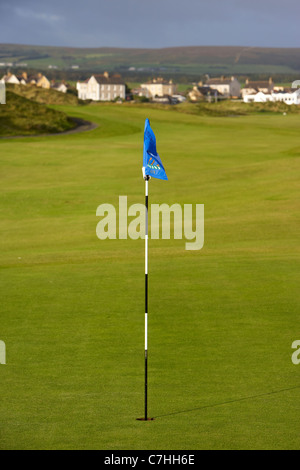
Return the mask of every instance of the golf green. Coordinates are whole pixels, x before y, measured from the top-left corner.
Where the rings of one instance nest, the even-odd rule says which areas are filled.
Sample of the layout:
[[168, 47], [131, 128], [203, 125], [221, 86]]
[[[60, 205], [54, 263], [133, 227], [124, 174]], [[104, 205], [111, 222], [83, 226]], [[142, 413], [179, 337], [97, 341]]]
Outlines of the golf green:
[[[75, 135], [0, 140], [1, 182], [1, 318], [0, 339], [6, 343], [7, 364], [0, 366], [0, 449], [155, 449], [300, 449], [300, 366], [292, 363], [292, 342], [300, 339], [299, 302], [299, 115], [265, 113], [231, 117], [206, 117], [143, 106], [94, 104], [80, 107], [55, 107], [69, 114], [98, 124], [97, 130]], [[167, 182], [152, 179], [149, 184], [149, 204], [205, 204], [205, 242], [201, 251], [185, 251], [185, 240], [149, 240], [149, 416], [156, 418], [150, 422], [136, 421], [144, 412], [144, 240], [99, 240], [96, 235], [96, 208], [105, 202], [118, 207], [119, 196], [128, 196], [128, 205], [145, 202], [142, 174], [143, 128], [147, 116], [157, 137], [157, 146], [169, 178]]]

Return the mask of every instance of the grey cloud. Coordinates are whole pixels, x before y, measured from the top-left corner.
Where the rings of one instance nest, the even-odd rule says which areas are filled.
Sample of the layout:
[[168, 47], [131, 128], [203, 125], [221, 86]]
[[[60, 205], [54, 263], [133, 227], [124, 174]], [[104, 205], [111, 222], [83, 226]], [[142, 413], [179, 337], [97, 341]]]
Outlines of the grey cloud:
[[298, 18], [300, 11], [299, 0], [285, 0], [284, 5], [281, 0], [209, 0], [153, 0], [149, 1], [139, 0], [53, 0], [49, 2], [33, 0], [0, 0], [0, 42], [6, 42], [93, 47], [107, 46], [126, 47], [161, 47], [187, 45], [230, 45], [271, 46], [300, 46], [298, 31]]

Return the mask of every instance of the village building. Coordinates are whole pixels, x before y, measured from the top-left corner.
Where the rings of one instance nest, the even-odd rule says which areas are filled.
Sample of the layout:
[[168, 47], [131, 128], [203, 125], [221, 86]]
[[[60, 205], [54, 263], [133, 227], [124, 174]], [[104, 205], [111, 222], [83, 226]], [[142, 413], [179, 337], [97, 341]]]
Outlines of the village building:
[[300, 105], [300, 88], [296, 89], [285, 89], [282, 91], [276, 92], [272, 91], [271, 93], [264, 93], [261, 91], [257, 93], [251, 94], [246, 94], [243, 99], [245, 103], [249, 103], [253, 102], [255, 103], [278, 102], [283, 102], [289, 105]]
[[104, 101], [110, 101], [114, 100], [118, 98], [125, 99], [126, 97], [126, 87], [124, 82], [119, 74], [117, 74], [110, 76], [108, 72], [104, 72], [104, 74], [94, 75], [85, 81], [83, 82], [77, 82], [76, 86], [78, 93], [78, 98], [83, 100]]
[[22, 74], [17, 76], [18, 80], [19, 80], [19, 84], [24, 85], [35, 85], [38, 87], [48, 89], [50, 88], [50, 82], [47, 78], [47, 77], [40, 73], [34, 75], [28, 76], [27, 72], [23, 72]]
[[193, 102], [206, 101], [215, 101], [222, 98], [224, 96], [216, 89], [214, 89], [207, 85], [203, 85], [203, 84], [204, 83], [200, 82], [198, 84], [193, 86], [193, 88], [188, 94], [189, 99]]
[[177, 87], [172, 80], [167, 81], [162, 78], [155, 78], [150, 81], [142, 84], [141, 83], [140, 92], [140, 96], [144, 96], [150, 99], [157, 97], [172, 96], [176, 93]]
[[50, 89], [51, 85], [49, 79], [48, 81], [47, 77], [40, 73], [38, 73], [38, 74], [27, 77], [27, 83], [30, 84], [35, 85], [38, 87], [46, 89]]
[[68, 87], [64, 82], [58, 83], [54, 81], [52, 81], [51, 84], [51, 88], [55, 90], [63, 93], [67, 93], [68, 89]]
[[252, 95], [261, 92], [265, 94], [269, 94], [273, 91], [274, 87], [273, 81], [271, 76], [269, 80], [263, 81], [250, 81], [247, 78], [245, 84], [244, 88], [241, 90], [242, 96], [243, 99], [246, 95]]
[[233, 76], [229, 78], [223, 76], [219, 78], [212, 78], [207, 80], [206, 85], [222, 94], [224, 98], [232, 98], [236, 99], [240, 97], [241, 93], [241, 86], [238, 80]]
[[23, 74], [17, 76], [18, 80], [19, 80], [19, 84], [23, 85], [27, 85], [28, 83], [28, 77], [26, 72], [21, 73]]
[[150, 91], [147, 90], [149, 89], [143, 88], [141, 86], [137, 88], [133, 88], [131, 91], [131, 95], [133, 96], [135, 95], [140, 97], [144, 97], [150, 99], [151, 97]]
[[16, 75], [13, 74], [9, 72], [7, 74], [2, 77], [2, 81], [7, 84], [15, 84], [19, 85], [20, 83], [20, 82]]
[[287, 88], [282, 91], [274, 92], [272, 94], [274, 101], [278, 101], [283, 102], [289, 105], [295, 104], [296, 105], [300, 105], [300, 88]]
[[39, 87], [49, 89], [50, 87], [50, 81], [45, 76], [40, 73], [28, 77], [27, 72], [23, 72], [22, 74], [17, 76], [9, 72], [3, 77], [4, 82], [9, 84], [26, 85], [30, 84], [31, 85], [35, 85]]

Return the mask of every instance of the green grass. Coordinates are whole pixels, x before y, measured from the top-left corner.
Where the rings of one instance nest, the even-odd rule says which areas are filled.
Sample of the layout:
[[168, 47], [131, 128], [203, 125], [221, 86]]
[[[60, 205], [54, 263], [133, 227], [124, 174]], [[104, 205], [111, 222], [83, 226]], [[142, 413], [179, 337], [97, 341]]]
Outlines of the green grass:
[[31, 100], [17, 94], [8, 89], [6, 93], [6, 104], [0, 106], [0, 137], [17, 136], [25, 136], [40, 134], [47, 134], [63, 132], [71, 129], [75, 127], [75, 125], [63, 112], [49, 108], [44, 105]]
[[[1, 177], [1, 321], [0, 338], [7, 346], [7, 365], [0, 365], [1, 401], [0, 449], [184, 449], [299, 449], [299, 417], [300, 367], [292, 364], [292, 342], [299, 338], [299, 114], [259, 114], [231, 117], [202, 116], [145, 106], [94, 105], [81, 107], [56, 107], [68, 114], [98, 123], [98, 129], [84, 134], [0, 141]], [[158, 149], [168, 173], [169, 182], [150, 180], [150, 203], [205, 203], [205, 246], [200, 252], [185, 252], [183, 240], [150, 240], [149, 363], [149, 413], [157, 419], [147, 424], [135, 420], [143, 415], [144, 315], [144, 240], [98, 240], [96, 236], [96, 207], [103, 203], [118, 204], [118, 195], [127, 195], [129, 204], [144, 202], [144, 185], [141, 175], [144, 120], [150, 118], [158, 143]]]

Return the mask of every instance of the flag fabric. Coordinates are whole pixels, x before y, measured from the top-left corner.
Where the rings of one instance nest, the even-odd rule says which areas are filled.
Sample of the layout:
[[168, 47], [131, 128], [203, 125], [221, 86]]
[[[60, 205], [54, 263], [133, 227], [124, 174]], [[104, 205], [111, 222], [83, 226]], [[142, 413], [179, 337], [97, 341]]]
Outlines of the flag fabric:
[[156, 145], [156, 139], [153, 131], [150, 126], [150, 122], [147, 118], [145, 122], [144, 139], [143, 164], [143, 175], [152, 177], [164, 180], [168, 180], [166, 173], [161, 160], [157, 152]]

